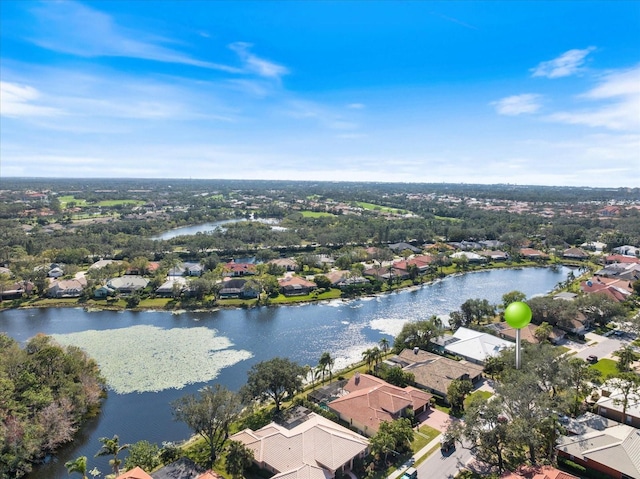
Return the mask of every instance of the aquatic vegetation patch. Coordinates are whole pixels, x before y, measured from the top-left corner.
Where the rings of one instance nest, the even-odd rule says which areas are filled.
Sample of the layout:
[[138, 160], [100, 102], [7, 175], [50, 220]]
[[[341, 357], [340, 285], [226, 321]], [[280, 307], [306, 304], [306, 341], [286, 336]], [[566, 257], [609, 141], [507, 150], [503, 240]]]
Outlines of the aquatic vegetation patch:
[[120, 394], [126, 394], [134, 392], [155, 392], [172, 388], [180, 389], [188, 384], [209, 381], [217, 377], [221, 370], [253, 356], [249, 351], [232, 349], [233, 344], [228, 338], [217, 335], [217, 331], [203, 327], [165, 329], [150, 325], [138, 325], [126, 328], [103, 330], [90, 330], [76, 333], [52, 335], [59, 344], [66, 345], [74, 345], [81, 348], [97, 361], [110, 389]]

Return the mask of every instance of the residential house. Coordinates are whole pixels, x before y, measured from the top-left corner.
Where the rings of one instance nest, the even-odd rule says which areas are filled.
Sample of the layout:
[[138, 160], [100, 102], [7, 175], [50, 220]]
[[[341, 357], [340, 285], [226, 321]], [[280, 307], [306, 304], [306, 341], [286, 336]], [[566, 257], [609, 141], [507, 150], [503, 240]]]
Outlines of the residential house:
[[66, 280], [58, 280], [53, 282], [47, 291], [47, 296], [54, 298], [76, 298], [81, 296], [86, 286], [86, 279], [82, 278], [78, 278]]
[[121, 294], [131, 294], [145, 288], [148, 284], [149, 280], [140, 276], [134, 275], [123, 275], [125, 276], [116, 277], [111, 279], [107, 282], [107, 286]]
[[197, 277], [201, 276], [204, 272], [204, 267], [199, 263], [184, 263], [185, 271], [186, 275], [193, 277]]
[[505, 252], [498, 250], [482, 250], [477, 253], [486, 258], [490, 261], [505, 261], [509, 259], [509, 254]]
[[90, 270], [94, 270], [101, 269], [107, 266], [112, 264], [117, 263], [117, 261], [109, 259], [102, 259], [95, 262], [91, 265], [90, 265], [88, 269]]
[[130, 470], [125, 472], [117, 477], [116, 479], [153, 479], [152, 476], [145, 472], [143, 469], [138, 466]]
[[580, 479], [579, 477], [560, 470], [550, 466], [521, 466], [514, 472], [507, 471], [500, 476], [500, 479]]
[[[501, 338], [515, 342], [516, 340], [517, 329], [510, 326], [505, 322], [491, 324], [491, 327], [496, 330], [497, 335]], [[521, 329], [520, 330], [520, 336], [522, 341], [525, 341], [531, 344], [538, 344], [539, 342], [535, 335], [535, 331], [540, 326], [530, 323]], [[552, 343], [556, 344], [562, 340], [565, 336], [566, 332], [555, 326], [553, 326], [551, 333], [547, 339]]]
[[98, 287], [94, 292], [94, 298], [99, 299], [104, 299], [110, 296], [112, 296], [116, 293], [115, 289], [111, 288], [106, 285], [105, 285]]
[[455, 380], [469, 380], [475, 385], [482, 379], [483, 367], [465, 360], [461, 361], [452, 360], [443, 356], [415, 348], [416, 349], [405, 349], [398, 355], [384, 361], [386, 365], [400, 367], [405, 371], [413, 374], [417, 386], [440, 396], [446, 398], [449, 385]]
[[560, 437], [556, 449], [559, 457], [567, 458], [573, 462], [586, 468], [590, 471], [596, 471], [616, 479], [640, 479], [640, 460], [638, 451], [640, 451], [640, 435], [636, 428], [623, 424], [617, 424], [602, 431], [596, 430], [576, 435]]
[[579, 260], [585, 260], [589, 258], [589, 254], [581, 248], [572, 247], [564, 250], [563, 253], [563, 258]]
[[18, 299], [26, 295], [31, 295], [34, 289], [34, 284], [30, 282], [26, 281], [18, 281], [5, 285], [0, 285], [0, 299], [4, 300], [11, 299]]
[[461, 251], [454, 253], [450, 256], [452, 260], [466, 258], [469, 263], [482, 263], [487, 261], [487, 258], [479, 254], [473, 252], [467, 251]]
[[205, 470], [186, 457], [184, 457], [159, 469], [151, 474], [152, 479], [198, 479], [205, 471]]
[[256, 265], [251, 263], [246, 263], [236, 262], [232, 260], [224, 265], [223, 268], [225, 276], [238, 277], [249, 275], [256, 275], [257, 271]]
[[607, 245], [608, 244], [596, 241], [591, 241], [593, 242], [587, 242], [580, 245], [583, 248], [593, 251], [598, 254], [602, 254]]
[[612, 388], [611, 382], [604, 384], [601, 389], [602, 394], [596, 404], [598, 414], [606, 418], [629, 425], [636, 428], [640, 428], [640, 395], [634, 394], [627, 398], [627, 404], [625, 413], [623, 416], [623, 406], [622, 399], [624, 398], [621, 391]]
[[47, 276], [50, 278], [57, 278], [61, 277], [65, 274], [64, 273], [63, 269], [59, 266], [54, 266], [48, 271]]
[[621, 279], [595, 276], [579, 285], [583, 292], [590, 294], [604, 294], [617, 302], [621, 302], [627, 299], [633, 292], [633, 287], [630, 281]]
[[370, 437], [376, 434], [382, 422], [388, 422], [414, 414], [417, 416], [428, 410], [432, 395], [413, 387], [401, 388], [390, 384], [383, 380], [371, 375], [356, 373], [343, 388], [348, 393], [328, 404], [329, 409], [337, 414], [340, 419], [366, 436]]
[[231, 436], [230, 439], [240, 442], [253, 451], [255, 464], [273, 474], [272, 479], [309, 479], [313, 478], [334, 479], [338, 471], [343, 472], [353, 468], [355, 459], [366, 457], [369, 441], [362, 436], [319, 415], [299, 407], [296, 416], [283, 424], [273, 422], [256, 431], [246, 429]]
[[605, 257], [605, 264], [618, 263], [624, 263], [626, 264], [631, 263], [636, 264], [640, 264], [640, 258], [635, 256], [616, 254], [612, 254], [614, 255], [609, 255]]
[[170, 268], [167, 274], [168, 276], [173, 277], [180, 277], [185, 275], [186, 273], [186, 269], [184, 265], [185, 264], [179, 264], [174, 266]]
[[455, 340], [445, 346], [445, 351], [449, 353], [466, 359], [477, 364], [483, 364], [488, 357], [499, 355], [502, 350], [506, 348], [514, 347], [515, 343], [499, 338], [490, 334], [481, 332], [466, 328], [460, 326], [453, 336]]
[[549, 256], [541, 251], [531, 248], [521, 248], [518, 253], [524, 258], [534, 260], [539, 260], [548, 259]]
[[339, 283], [340, 283], [346, 279], [351, 275], [351, 272], [347, 270], [334, 270], [326, 273], [324, 275], [331, 283], [332, 287], [337, 287]]
[[298, 264], [294, 259], [290, 258], [279, 258], [268, 261], [268, 264], [273, 264], [279, 267], [283, 268], [287, 271], [292, 272], [298, 270]]
[[637, 263], [614, 263], [608, 264], [603, 268], [597, 271], [594, 275], [595, 276], [621, 279], [633, 282], [640, 279], [640, 261]]
[[612, 252], [622, 255], [631, 256], [636, 256], [636, 257], [640, 256], [640, 248], [635, 246], [629, 245], [622, 245], [624, 246], [617, 247], [612, 249]]
[[403, 251], [408, 250], [412, 252], [413, 253], [420, 253], [421, 251], [420, 249], [410, 244], [403, 242], [390, 244], [389, 243], [388, 248], [397, 253], [401, 253]]
[[155, 290], [155, 294], [162, 297], [171, 297], [175, 295], [184, 292], [188, 288], [188, 284], [186, 278], [182, 276], [168, 276], [166, 281], [159, 287]]
[[230, 279], [222, 282], [222, 287], [219, 291], [218, 296], [221, 298], [233, 298], [248, 299], [257, 298], [260, 293], [260, 289], [258, 285], [245, 279], [237, 278], [239, 279]]
[[299, 276], [290, 276], [277, 280], [281, 291], [286, 296], [301, 295], [305, 295], [318, 288], [315, 282], [313, 282]]

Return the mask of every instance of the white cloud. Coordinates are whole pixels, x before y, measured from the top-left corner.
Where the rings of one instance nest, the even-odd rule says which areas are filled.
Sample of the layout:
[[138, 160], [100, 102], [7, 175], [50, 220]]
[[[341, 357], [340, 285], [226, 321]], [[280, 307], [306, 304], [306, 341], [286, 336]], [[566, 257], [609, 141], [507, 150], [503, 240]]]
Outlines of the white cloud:
[[506, 97], [491, 103], [499, 114], [503, 115], [514, 116], [527, 113], [535, 113], [541, 108], [540, 99], [540, 95], [527, 93], [529, 94], [523, 94]]
[[150, 35], [143, 31], [126, 28], [118, 25], [109, 15], [75, 2], [67, 1], [65, 2], [44, 2], [41, 7], [32, 10], [41, 25], [31, 39], [37, 45], [52, 50], [84, 57], [96, 57], [105, 56], [137, 58], [162, 62], [183, 64], [235, 73], [241, 72], [238, 68], [196, 59], [176, 50], [162, 46], [169, 40]]
[[365, 105], [361, 103], [352, 103], [347, 105], [347, 108], [352, 109], [364, 109], [365, 107]]
[[536, 77], [540, 76], [553, 79], [572, 75], [578, 73], [583, 65], [588, 54], [596, 49], [593, 47], [589, 47], [585, 49], [573, 49], [566, 52], [552, 60], [542, 62], [532, 69], [531, 68], [532, 76]]
[[640, 66], [627, 70], [611, 72], [603, 76], [599, 84], [588, 92], [578, 96], [579, 100], [598, 102], [595, 106], [574, 111], [562, 111], [551, 114], [549, 120], [572, 124], [580, 124], [592, 127], [603, 127], [611, 130], [632, 131], [640, 131]]
[[285, 67], [276, 63], [263, 59], [250, 52], [249, 50], [252, 46], [252, 44], [243, 42], [237, 42], [229, 45], [230, 49], [237, 53], [240, 58], [243, 62], [246, 70], [263, 77], [278, 79], [284, 75], [289, 73], [289, 70]]
[[47, 106], [34, 104], [34, 101], [39, 99], [41, 95], [39, 91], [31, 86], [1, 81], [0, 82], [0, 115], [8, 117], [46, 117], [59, 116], [64, 114], [61, 110]]

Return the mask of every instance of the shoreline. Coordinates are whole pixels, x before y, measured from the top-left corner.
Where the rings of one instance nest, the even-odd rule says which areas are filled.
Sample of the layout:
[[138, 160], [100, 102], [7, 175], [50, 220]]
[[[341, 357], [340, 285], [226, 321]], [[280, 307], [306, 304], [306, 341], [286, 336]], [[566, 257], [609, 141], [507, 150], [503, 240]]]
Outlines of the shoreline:
[[[400, 286], [390, 290], [348, 297], [339, 297], [327, 299], [305, 299], [298, 301], [294, 300], [268, 304], [263, 304], [258, 300], [249, 300], [245, 303], [237, 304], [217, 304], [211, 308], [188, 308], [183, 306], [171, 309], [152, 307], [141, 307], [129, 308], [116, 305], [99, 305], [93, 304], [85, 305], [79, 302], [79, 298], [68, 298], [66, 303], [65, 298], [56, 299], [41, 298], [34, 301], [48, 301], [52, 304], [33, 304], [19, 300], [5, 300], [0, 303], [0, 313], [13, 309], [37, 309], [60, 308], [72, 308], [83, 309], [87, 312], [111, 311], [116, 312], [122, 311], [143, 312], [165, 312], [177, 315], [183, 314], [188, 312], [201, 313], [211, 312], [229, 309], [249, 309], [265, 307], [302, 306], [309, 304], [328, 303], [339, 301], [347, 303], [368, 297], [373, 298], [389, 294], [420, 289], [426, 286], [443, 280], [448, 277], [452, 277], [475, 273], [490, 271], [496, 269], [509, 269], [516, 270], [528, 268], [546, 268], [561, 267], [578, 268], [584, 265], [577, 264], [552, 263], [548, 264], [496, 265], [463, 271], [455, 271], [448, 273], [444, 273], [439, 277], [417, 283]], [[22, 301], [17, 305], [13, 305], [16, 301]], [[13, 303], [5, 307], [4, 303]]]

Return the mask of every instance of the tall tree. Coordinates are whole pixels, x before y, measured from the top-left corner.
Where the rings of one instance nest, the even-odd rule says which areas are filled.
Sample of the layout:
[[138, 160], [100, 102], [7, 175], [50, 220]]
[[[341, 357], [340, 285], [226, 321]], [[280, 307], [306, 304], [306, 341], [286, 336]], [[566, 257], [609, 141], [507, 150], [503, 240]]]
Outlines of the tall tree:
[[618, 352], [618, 369], [623, 372], [629, 371], [631, 365], [636, 359], [636, 354], [633, 348], [629, 345], [624, 345]]
[[239, 441], [230, 441], [227, 447], [227, 453], [225, 467], [226, 472], [231, 475], [233, 479], [239, 479], [243, 478], [244, 471], [251, 466], [254, 456], [254, 452]]
[[135, 443], [131, 444], [128, 451], [128, 455], [125, 460], [125, 468], [128, 470], [139, 467], [146, 471], [152, 471], [161, 464], [160, 455], [160, 450], [158, 445], [145, 440], [142, 440]]
[[464, 409], [464, 401], [467, 396], [473, 389], [473, 385], [470, 380], [466, 379], [464, 380], [458, 379], [454, 379], [449, 385], [447, 389], [447, 398], [452, 408], [452, 412], [462, 412]]
[[172, 403], [173, 412], [175, 419], [184, 422], [196, 433], [204, 438], [209, 448], [209, 467], [213, 466], [229, 435], [229, 429], [232, 423], [238, 418], [242, 408], [242, 403], [238, 394], [228, 390], [217, 383], [215, 387], [207, 386], [196, 395], [192, 394], [180, 398]]
[[329, 372], [330, 380], [331, 383], [331, 380], [333, 366], [335, 361], [329, 352], [323, 352], [320, 357], [319, 361], [318, 366], [322, 372], [322, 381], [324, 384], [325, 373]]
[[502, 306], [506, 309], [511, 303], [521, 301], [523, 301], [527, 298], [525, 293], [515, 290], [510, 292], [503, 294], [502, 299]]
[[574, 416], [579, 414], [581, 405], [584, 399], [595, 389], [595, 385], [599, 383], [601, 374], [598, 370], [592, 368], [583, 360], [579, 358], [572, 358], [568, 360], [567, 367], [564, 371], [563, 378], [567, 388], [571, 412]]
[[615, 389], [618, 394], [616, 398], [613, 400], [614, 404], [622, 406], [622, 415], [623, 423], [626, 423], [626, 412], [630, 404], [632, 404], [640, 399], [640, 377], [636, 374], [632, 372], [623, 372], [609, 381], [610, 385]]
[[282, 403], [287, 396], [292, 396], [302, 388], [302, 378], [304, 377], [305, 371], [303, 367], [292, 361], [287, 358], [276, 357], [270, 360], [263, 361], [253, 366], [248, 372], [248, 377], [247, 382], [241, 391], [242, 396], [249, 399], [270, 399], [274, 401], [276, 408], [276, 413], [280, 412]]
[[119, 471], [122, 460], [117, 457], [119, 453], [129, 448], [130, 444], [120, 444], [118, 435], [114, 435], [113, 438], [102, 437], [98, 440], [102, 443], [100, 450], [96, 453], [95, 457], [104, 456], [114, 456], [109, 462], [114, 472], [116, 477], [119, 475]]
[[386, 338], [381, 338], [378, 343], [383, 354], [385, 354], [389, 351], [390, 347], [390, 343], [388, 339]]

